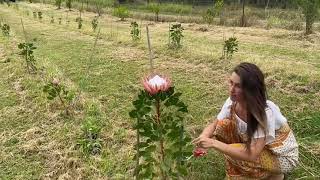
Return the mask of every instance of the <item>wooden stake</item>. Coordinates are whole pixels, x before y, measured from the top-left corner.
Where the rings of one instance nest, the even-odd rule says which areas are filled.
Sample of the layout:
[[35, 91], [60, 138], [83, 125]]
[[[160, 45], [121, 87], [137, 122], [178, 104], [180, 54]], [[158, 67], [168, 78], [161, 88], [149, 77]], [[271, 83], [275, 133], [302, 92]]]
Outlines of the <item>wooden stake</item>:
[[90, 65], [92, 64], [92, 60], [94, 55], [97, 44], [98, 38], [99, 40], [100, 33], [100, 29], [101, 31], [100, 27], [96, 36], [95, 41], [93, 45], [93, 47], [91, 51], [91, 54], [89, 58], [89, 65], [87, 67], [87, 76], [89, 76]]
[[154, 68], [153, 65], [153, 56], [151, 48], [151, 45], [150, 38], [148, 24], [146, 27], [147, 34], [147, 38], [149, 53], [150, 67], [151, 72], [153, 73]]
[[25, 41], [26, 43], [28, 41], [27, 38], [26, 32], [24, 26], [22, 18], [20, 18], [23, 32], [24, 33]]

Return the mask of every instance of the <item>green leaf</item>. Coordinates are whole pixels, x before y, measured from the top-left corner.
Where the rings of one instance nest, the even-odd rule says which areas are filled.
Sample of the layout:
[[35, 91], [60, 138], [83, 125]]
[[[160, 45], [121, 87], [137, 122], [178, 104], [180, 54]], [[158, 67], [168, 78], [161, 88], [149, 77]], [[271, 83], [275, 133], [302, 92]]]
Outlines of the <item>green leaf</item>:
[[51, 85], [45, 85], [43, 88], [43, 92], [46, 92], [44, 93], [48, 92], [51, 87], [49, 86]]
[[151, 110], [151, 107], [147, 106], [143, 107], [139, 112], [139, 114], [144, 115], [148, 114]]
[[48, 92], [49, 96], [52, 96], [53, 98], [57, 97], [57, 92], [53, 90], [52, 90]]
[[178, 110], [178, 111], [186, 113], [188, 113], [188, 110], [186, 105], [185, 107], [183, 107], [179, 109]]
[[129, 112], [129, 116], [132, 118], [137, 118], [138, 116], [137, 115], [137, 111], [135, 110], [133, 110]]
[[172, 87], [170, 87], [166, 93], [168, 97], [169, 97], [174, 94], [174, 86]]
[[142, 108], [143, 104], [143, 100], [142, 99], [138, 99], [138, 100], [133, 101], [133, 103], [132, 103], [135, 108], [140, 109], [141, 106]]
[[76, 95], [75, 92], [71, 91], [67, 92], [69, 91], [65, 91], [66, 93], [65, 99], [70, 102], [74, 99], [75, 95]]
[[52, 100], [56, 97], [54, 97], [50, 95], [48, 96], [47, 97], [48, 100]]
[[179, 99], [179, 97], [183, 94], [181, 93], [176, 93], [168, 99], [165, 103], [164, 105], [168, 107], [169, 106], [176, 105], [178, 103]]

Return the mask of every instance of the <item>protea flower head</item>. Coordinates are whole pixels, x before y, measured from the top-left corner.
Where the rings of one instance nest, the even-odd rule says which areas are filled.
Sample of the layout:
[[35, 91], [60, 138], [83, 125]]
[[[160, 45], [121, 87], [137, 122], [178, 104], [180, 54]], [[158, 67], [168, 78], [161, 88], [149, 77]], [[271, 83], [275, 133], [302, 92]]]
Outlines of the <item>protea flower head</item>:
[[171, 86], [171, 81], [168, 77], [161, 75], [154, 75], [147, 77], [143, 79], [143, 83], [144, 87], [145, 90], [152, 95], [154, 95], [160, 92], [160, 91], [164, 92], [168, 90]]
[[60, 82], [59, 79], [55, 78], [52, 80], [52, 84], [56, 86], [59, 85]]
[[196, 157], [201, 157], [207, 154], [207, 150], [199, 147], [197, 147], [193, 152], [193, 156]]

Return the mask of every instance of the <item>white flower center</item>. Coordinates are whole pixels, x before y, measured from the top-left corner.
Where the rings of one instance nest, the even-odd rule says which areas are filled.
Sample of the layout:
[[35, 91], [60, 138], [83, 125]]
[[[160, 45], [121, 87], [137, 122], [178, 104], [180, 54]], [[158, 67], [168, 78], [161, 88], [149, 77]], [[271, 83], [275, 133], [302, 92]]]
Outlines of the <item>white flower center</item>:
[[166, 80], [165, 79], [160, 77], [160, 76], [157, 75], [155, 76], [147, 82], [149, 83], [149, 84], [153, 86], [153, 87], [158, 86], [158, 87], [166, 83]]

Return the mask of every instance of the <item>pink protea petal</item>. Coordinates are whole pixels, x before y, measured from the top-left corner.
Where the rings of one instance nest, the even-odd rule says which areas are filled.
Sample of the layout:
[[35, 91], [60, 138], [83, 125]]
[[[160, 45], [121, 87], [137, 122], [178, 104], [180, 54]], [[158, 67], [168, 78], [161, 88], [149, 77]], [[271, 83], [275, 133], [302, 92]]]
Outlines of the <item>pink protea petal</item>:
[[171, 86], [171, 80], [169, 78], [165, 77], [166, 83], [167, 81], [164, 91], [167, 91]]
[[150, 86], [151, 88], [150, 94], [153, 95], [158, 93], [158, 91], [156, 87], [152, 86]]
[[155, 94], [159, 92], [160, 92], [161, 88], [160, 90], [161, 87], [157, 85], [155, 85], [154, 87], [153, 85], [154, 91]]
[[153, 91], [150, 86], [147, 79], [146, 78], [143, 82], [144, 88], [147, 92], [151, 93]]

